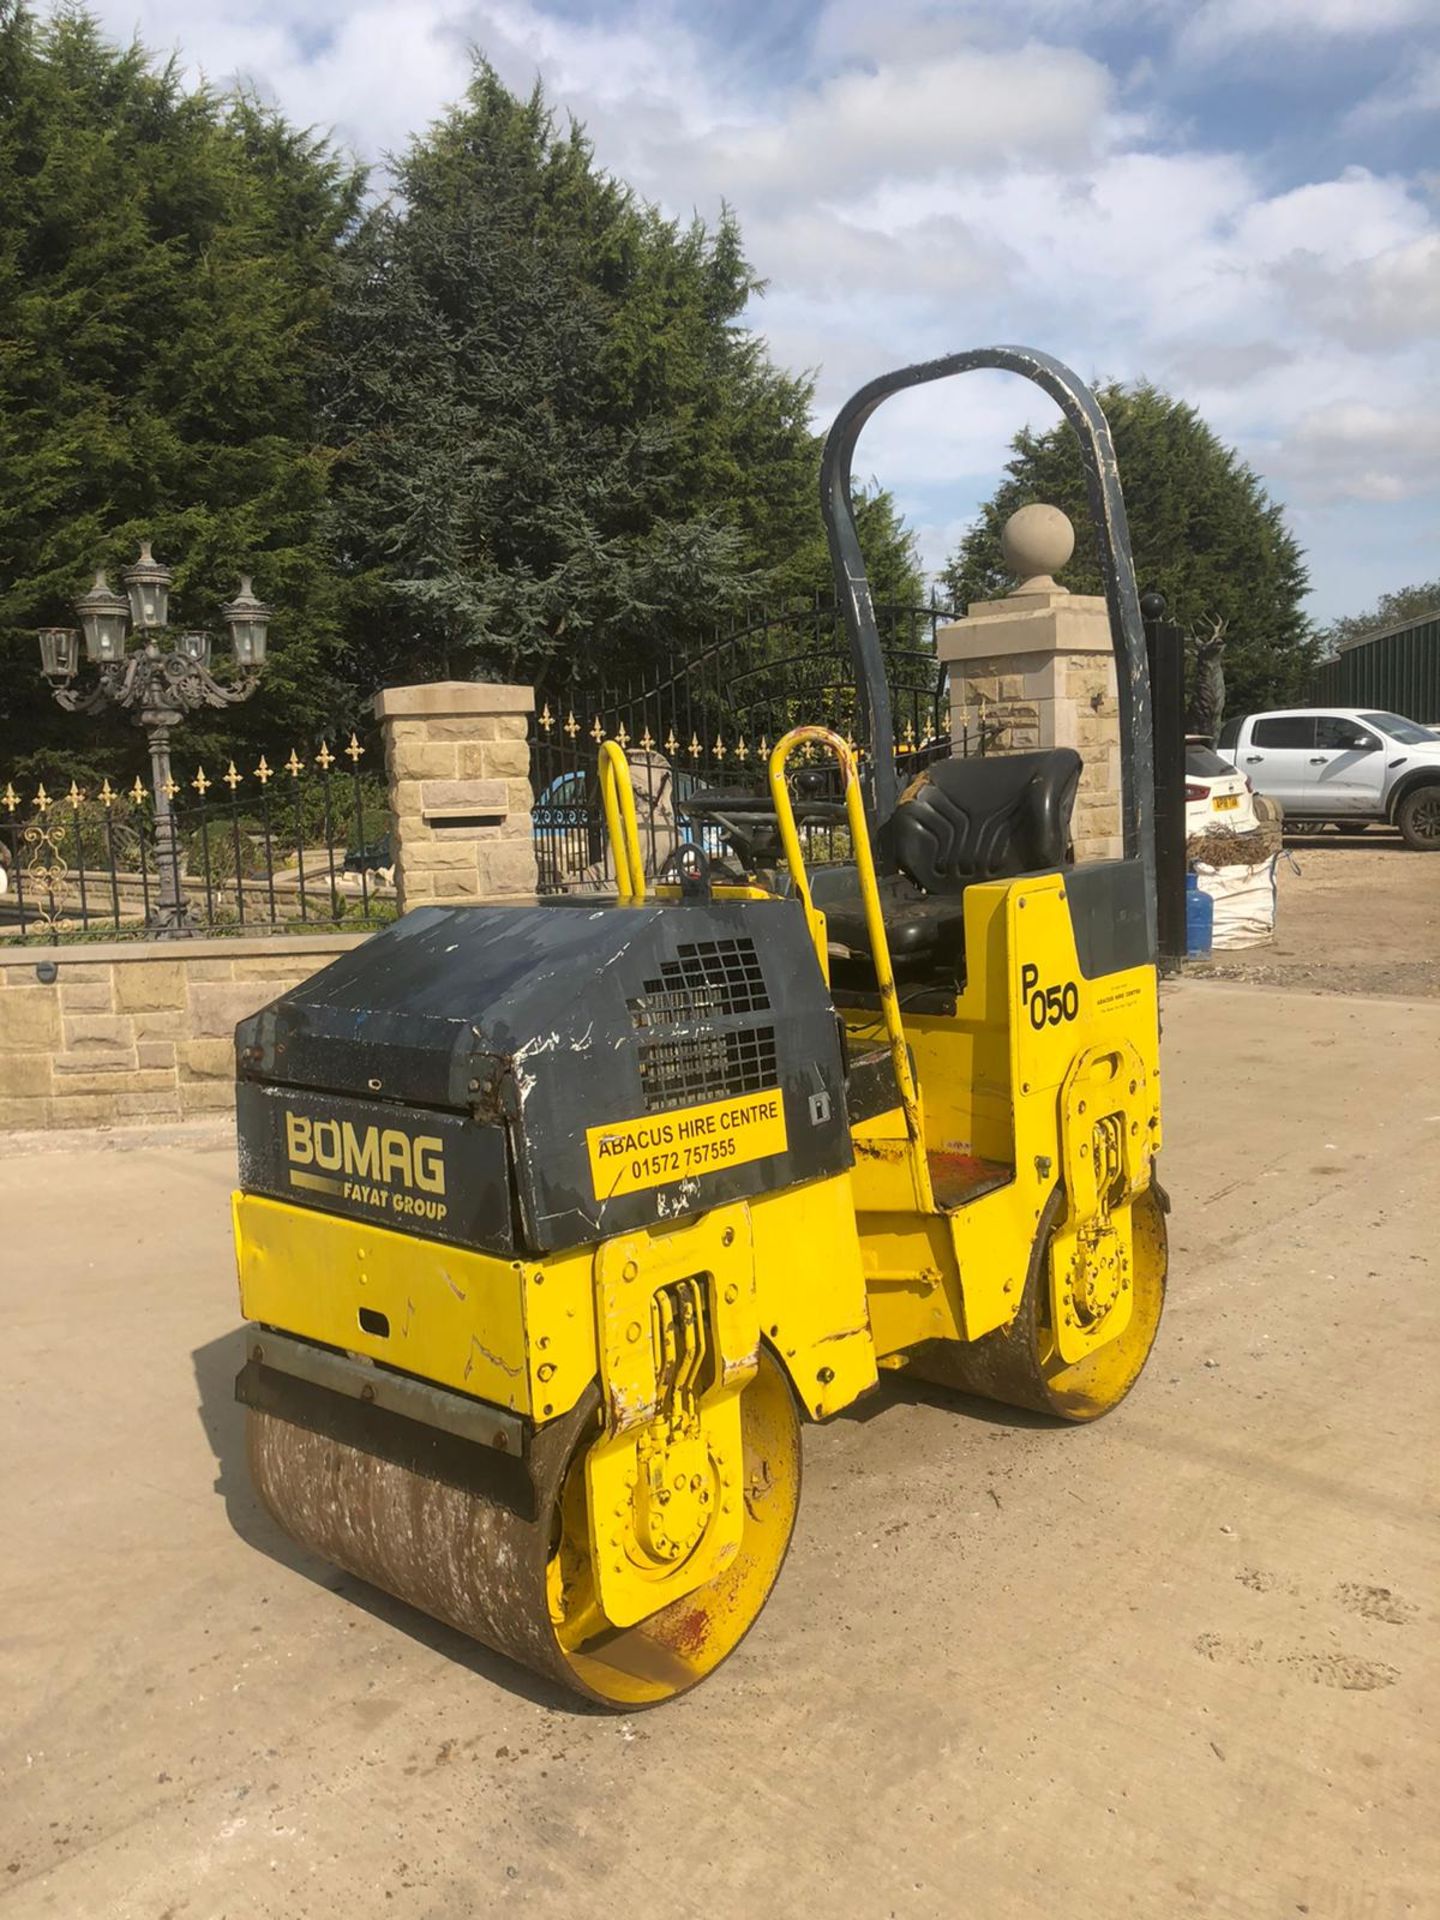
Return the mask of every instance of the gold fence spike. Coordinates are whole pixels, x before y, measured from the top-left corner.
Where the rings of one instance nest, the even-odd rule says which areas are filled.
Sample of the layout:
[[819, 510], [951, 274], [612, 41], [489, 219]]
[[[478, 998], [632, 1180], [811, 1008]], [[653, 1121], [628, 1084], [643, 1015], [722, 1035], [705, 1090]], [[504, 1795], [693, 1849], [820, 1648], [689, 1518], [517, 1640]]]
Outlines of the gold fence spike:
[[628, 747], [630, 737], [626, 728], [622, 720], [615, 737], [617, 742], [623, 750]]
[[693, 731], [688, 750], [692, 758], [698, 758], [702, 751], [701, 744]]
[[20, 803], [19, 795], [15, 791], [11, 783], [7, 782], [4, 792], [0, 796], [0, 804], [4, 805], [8, 811], [13, 813], [18, 807]]
[[717, 733], [716, 739], [712, 750], [715, 758], [719, 761], [723, 761], [726, 756], [726, 750], [721, 736]]
[[294, 778], [298, 778], [304, 769], [296, 751], [292, 748], [289, 758], [284, 764], [284, 770]]
[[358, 740], [356, 733], [352, 730], [348, 743], [344, 750], [345, 754], [352, 759], [352, 764], [358, 766], [359, 759], [364, 756], [365, 750]]
[[136, 805], [143, 804], [147, 796], [146, 790], [138, 774], [129, 793], [129, 797]]
[[102, 786], [97, 797], [108, 810], [118, 796], [111, 787], [107, 777], [102, 781]]
[[548, 735], [554, 724], [554, 718], [551, 714], [547, 700], [537, 718], [539, 727]]
[[191, 782], [192, 787], [203, 797], [213, 783], [206, 776], [203, 765], [197, 767], [197, 772]]
[[915, 733], [913, 722], [907, 719], [902, 738], [903, 745], [908, 748], [912, 748], [915, 743]]
[[320, 766], [324, 772], [328, 773], [329, 769], [334, 762], [335, 756], [330, 752], [327, 741], [322, 741], [321, 750], [315, 757], [316, 764]]
[[603, 742], [606, 736], [600, 717], [596, 715], [589, 736], [598, 743]]
[[568, 711], [563, 730], [572, 741], [574, 740], [580, 730], [579, 723], [572, 709]]
[[655, 742], [647, 725], [639, 743], [641, 749], [647, 752], [651, 751], [655, 747]]
[[739, 738], [735, 750], [735, 756], [740, 762], [744, 763], [748, 756], [749, 751], [743, 733]]
[[181, 789], [171, 774], [164, 783], [162, 789], [167, 799], [173, 800]]
[[226, 773], [221, 777], [231, 790], [232, 798], [242, 779], [232, 758], [228, 764]]
[[672, 726], [664, 744], [665, 752], [672, 756], [679, 751], [679, 743], [676, 737]]
[[[273, 776], [273, 770], [268, 766], [268, 762], [263, 752], [259, 763], [253, 771], [255, 776], [260, 782], [263, 788]], [[232, 760], [231, 765], [232, 769], [234, 764]]]
[[73, 811], [77, 811], [86, 798], [84, 791], [78, 788], [77, 782], [73, 778], [66, 798]]
[[52, 802], [42, 782], [37, 789], [34, 803], [37, 812], [43, 815], [48, 812]]

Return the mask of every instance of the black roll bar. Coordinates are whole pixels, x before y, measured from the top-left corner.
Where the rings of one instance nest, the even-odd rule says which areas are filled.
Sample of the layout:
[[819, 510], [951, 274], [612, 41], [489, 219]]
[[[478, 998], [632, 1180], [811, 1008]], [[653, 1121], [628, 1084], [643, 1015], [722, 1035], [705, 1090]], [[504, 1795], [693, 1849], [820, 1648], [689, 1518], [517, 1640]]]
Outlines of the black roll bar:
[[899, 391], [979, 368], [1012, 371], [1034, 382], [1054, 399], [1077, 434], [1091, 512], [1099, 535], [1099, 555], [1116, 664], [1121, 735], [1123, 844], [1126, 859], [1139, 860], [1144, 872], [1151, 951], [1155, 946], [1155, 877], [1153, 727], [1145, 640], [1123, 498], [1109, 425], [1092, 390], [1061, 362], [1036, 349], [999, 345], [951, 355], [883, 375], [862, 388], [841, 408], [826, 440], [821, 463], [821, 508], [863, 706], [862, 727], [868, 722], [873, 816], [882, 824], [895, 809], [897, 790], [889, 684], [851, 500], [852, 462], [859, 435], [878, 405]]

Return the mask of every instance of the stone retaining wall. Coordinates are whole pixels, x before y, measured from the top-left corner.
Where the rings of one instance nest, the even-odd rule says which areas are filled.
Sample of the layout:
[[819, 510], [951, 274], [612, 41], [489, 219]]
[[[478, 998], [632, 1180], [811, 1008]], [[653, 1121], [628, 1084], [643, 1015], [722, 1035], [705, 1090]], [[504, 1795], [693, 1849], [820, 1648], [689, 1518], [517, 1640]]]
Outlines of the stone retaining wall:
[[358, 945], [364, 934], [269, 939], [224, 939], [0, 949], [0, 1131], [165, 1123], [232, 1109], [236, 1022], [326, 965], [335, 955]]

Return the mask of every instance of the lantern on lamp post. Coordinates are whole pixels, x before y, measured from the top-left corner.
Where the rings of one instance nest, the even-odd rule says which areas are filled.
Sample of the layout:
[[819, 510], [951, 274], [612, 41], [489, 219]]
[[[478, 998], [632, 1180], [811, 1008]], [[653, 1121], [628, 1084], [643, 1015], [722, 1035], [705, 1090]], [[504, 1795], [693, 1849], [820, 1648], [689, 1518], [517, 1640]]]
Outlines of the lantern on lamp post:
[[251, 575], [241, 575], [240, 587], [236, 599], [221, 607], [222, 616], [230, 630], [232, 647], [235, 659], [242, 668], [258, 673], [264, 663], [271, 610], [253, 595]]
[[[130, 712], [146, 733], [150, 752], [159, 900], [150, 917], [151, 931], [165, 938], [194, 932], [193, 916], [181, 882], [178, 838], [171, 803], [175, 789], [169, 758], [171, 733], [185, 716], [203, 706], [222, 707], [245, 701], [255, 690], [264, 661], [270, 610], [254, 596], [249, 575], [242, 575], [238, 597], [221, 609], [231, 637], [235, 674], [224, 682], [211, 673], [212, 635], [201, 629], [182, 630], [166, 647], [172, 572], [153, 558], [150, 540], [143, 541], [139, 558], [124, 571], [125, 595], [112, 589], [103, 570], [97, 571], [92, 588], [74, 603], [82, 629], [46, 628], [39, 631], [42, 669], [59, 703], [73, 712], [96, 713], [111, 705]], [[80, 669], [80, 632], [88, 662], [99, 668], [97, 683], [85, 690], [72, 685]], [[128, 629], [143, 643], [137, 649], [127, 649]]]
[[78, 629], [46, 628], [39, 631], [43, 673], [52, 681], [67, 682], [75, 677], [78, 670], [80, 650], [80, 633]]
[[208, 668], [211, 656], [212, 642], [211, 634], [203, 630], [186, 630], [177, 636], [176, 647], [178, 652], [202, 668]]
[[105, 571], [101, 569], [96, 572], [92, 589], [75, 602], [75, 611], [80, 617], [89, 662], [103, 666], [122, 661], [125, 653], [128, 606], [127, 598], [111, 589]]
[[168, 599], [173, 576], [169, 569], [154, 560], [149, 539], [142, 540], [140, 556], [122, 575], [129, 603], [131, 623], [135, 629], [164, 628], [168, 623]]

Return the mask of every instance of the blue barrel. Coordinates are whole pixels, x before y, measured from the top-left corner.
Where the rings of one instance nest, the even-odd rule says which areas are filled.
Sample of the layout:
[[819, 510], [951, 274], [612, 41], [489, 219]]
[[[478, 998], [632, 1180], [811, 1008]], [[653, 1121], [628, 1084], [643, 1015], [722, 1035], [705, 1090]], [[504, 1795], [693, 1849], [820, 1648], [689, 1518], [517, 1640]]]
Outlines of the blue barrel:
[[1212, 951], [1214, 903], [1210, 895], [1200, 888], [1198, 875], [1192, 872], [1186, 875], [1186, 913], [1187, 955], [1194, 958], [1207, 955]]

